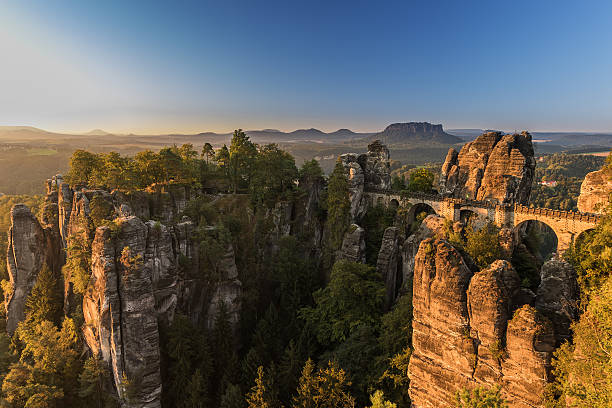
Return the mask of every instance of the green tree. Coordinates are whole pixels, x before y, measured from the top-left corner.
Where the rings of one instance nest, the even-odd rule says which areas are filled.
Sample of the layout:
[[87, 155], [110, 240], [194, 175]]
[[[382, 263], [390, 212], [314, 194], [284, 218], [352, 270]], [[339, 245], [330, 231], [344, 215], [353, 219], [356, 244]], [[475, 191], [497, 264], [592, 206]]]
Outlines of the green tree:
[[370, 399], [372, 404], [371, 408], [395, 408], [398, 406], [397, 405], [384, 399], [384, 395], [383, 391], [379, 390], [378, 390], [374, 392], [374, 394], [370, 396]]
[[573, 341], [562, 345], [555, 353], [554, 372], [562, 400], [566, 399], [571, 402], [573, 407], [589, 407], [600, 408], [612, 406], [612, 276], [609, 275], [601, 286], [593, 291], [585, 311], [577, 322], [572, 324], [573, 336]]
[[250, 140], [248, 136], [240, 129], [234, 131], [229, 148], [229, 158], [230, 178], [234, 193], [236, 193], [243, 183], [249, 184], [253, 171], [253, 167], [257, 153], [257, 148]]
[[257, 370], [257, 377], [255, 380], [255, 384], [247, 395], [246, 398], [248, 408], [276, 408], [280, 406], [280, 404], [271, 391], [271, 380], [264, 375], [264, 370], [262, 366], [259, 366]]
[[80, 149], [74, 152], [70, 160], [70, 169], [66, 177], [66, 181], [73, 187], [78, 184], [83, 184], [87, 185], [91, 183], [93, 174], [97, 173], [101, 165], [101, 161], [96, 154]]
[[498, 236], [499, 230], [493, 223], [489, 223], [476, 231], [471, 224], [471, 222], [466, 228], [464, 249], [472, 258], [480, 268], [485, 268], [494, 261], [502, 258], [502, 254]]
[[35, 326], [44, 321], [49, 321], [59, 323], [62, 312], [63, 301], [62, 300], [61, 290], [58, 279], [48, 266], [44, 264], [38, 276], [30, 294], [26, 300], [25, 307], [26, 322], [28, 326]]
[[215, 155], [214, 149], [210, 143], [206, 142], [203, 147], [201, 155], [201, 157], [206, 159], [206, 163], [208, 164], [210, 159], [213, 159]]
[[163, 181], [165, 173], [160, 155], [150, 150], [146, 150], [137, 153], [134, 157], [134, 166], [137, 171], [136, 184], [141, 188], [145, 188], [154, 183], [159, 183]]
[[343, 238], [350, 222], [350, 211], [349, 188], [348, 181], [346, 177], [344, 167], [340, 159], [338, 159], [334, 169], [329, 179], [327, 197], [327, 209], [328, 215], [327, 222], [329, 229], [329, 235], [330, 247], [333, 251], [341, 247]]
[[456, 404], [457, 408], [508, 408], [507, 404], [500, 395], [501, 391], [501, 387], [490, 389], [482, 387], [477, 387], [470, 390], [465, 388], [457, 392], [456, 397]]
[[316, 370], [314, 364], [310, 358], [304, 366], [298, 387], [296, 396], [293, 399], [293, 408], [326, 408], [330, 407], [343, 408], [353, 408], [355, 404], [353, 397], [348, 393], [347, 389], [351, 384], [345, 371], [338, 367], [336, 363], [332, 361], [328, 362], [327, 368]]
[[313, 294], [316, 306], [302, 309], [300, 314], [313, 327], [319, 341], [323, 345], [332, 345], [345, 341], [351, 334], [355, 330], [361, 326], [380, 327], [380, 317], [384, 301], [385, 288], [380, 276], [372, 267], [362, 264], [342, 260], [333, 265], [329, 284], [324, 288], [317, 291]]
[[95, 407], [104, 408], [113, 406], [113, 401], [107, 390], [106, 386], [109, 381], [109, 371], [105, 364], [100, 360], [98, 356], [94, 355], [86, 360], [84, 364], [83, 369], [79, 376], [79, 396], [89, 404], [93, 403]]
[[408, 184], [408, 190], [414, 192], [421, 192], [430, 193], [433, 189], [434, 174], [428, 170], [424, 168], [419, 168], [412, 172], [409, 179]]
[[71, 319], [66, 318], [62, 325], [62, 329], [58, 330], [51, 322], [44, 320], [36, 324], [25, 321], [19, 324], [16, 334], [23, 346], [19, 362], [12, 365], [2, 384], [2, 390], [6, 400], [14, 407], [53, 406], [76, 406], [79, 400], [78, 393], [78, 376], [81, 366], [76, 349], [78, 338], [76, 326]]
[[256, 204], [264, 203], [269, 207], [273, 206], [278, 198], [287, 191], [293, 189], [298, 177], [298, 171], [295, 165], [294, 158], [288, 153], [278, 148], [277, 144], [268, 144], [259, 148], [254, 164], [254, 169], [252, 178], [249, 186], [252, 199]]
[[90, 267], [91, 251], [89, 241], [80, 234], [72, 234], [67, 241], [68, 245], [66, 251], [66, 262], [62, 269], [64, 279], [72, 283], [74, 292], [83, 295], [88, 287], [91, 274], [91, 265]]

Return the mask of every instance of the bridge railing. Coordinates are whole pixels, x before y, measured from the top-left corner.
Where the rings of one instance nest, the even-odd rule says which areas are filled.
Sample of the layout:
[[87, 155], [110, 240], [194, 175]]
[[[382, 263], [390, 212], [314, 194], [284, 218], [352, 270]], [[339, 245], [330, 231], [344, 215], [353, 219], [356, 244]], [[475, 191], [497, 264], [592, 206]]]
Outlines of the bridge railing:
[[601, 215], [588, 213], [583, 213], [575, 211], [571, 211], [557, 210], [545, 208], [534, 208], [518, 204], [514, 204], [514, 211], [518, 213], [528, 214], [533, 215], [537, 215], [549, 217], [569, 219], [592, 223], [597, 223], [601, 220]]
[[382, 194], [387, 195], [396, 195], [402, 198], [414, 199], [432, 201], [449, 201], [460, 206], [470, 206], [490, 209], [502, 207], [507, 211], [512, 211], [520, 213], [575, 220], [592, 223], [598, 223], [601, 219], [601, 215], [589, 213], [583, 213], [576, 211], [567, 211], [544, 208], [534, 208], [519, 204], [509, 205], [497, 204], [487, 201], [480, 201], [471, 199], [467, 199], [448, 197], [444, 197], [438, 194], [432, 194], [420, 192], [411, 192], [403, 191], [399, 192], [391, 190], [383, 190], [367, 189], [366, 193]]

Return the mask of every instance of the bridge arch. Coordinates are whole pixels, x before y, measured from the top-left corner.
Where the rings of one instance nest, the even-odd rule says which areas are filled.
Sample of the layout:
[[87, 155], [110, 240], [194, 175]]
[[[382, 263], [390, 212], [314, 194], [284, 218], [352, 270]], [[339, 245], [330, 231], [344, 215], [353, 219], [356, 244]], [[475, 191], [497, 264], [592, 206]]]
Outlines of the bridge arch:
[[513, 230], [516, 243], [521, 243], [532, 250], [536, 250], [540, 254], [536, 254], [544, 261], [548, 259], [559, 250], [559, 237], [553, 227], [542, 220], [531, 219], [529, 220], [525, 220], [516, 225]]
[[428, 204], [423, 202], [419, 202], [412, 205], [408, 211], [407, 217], [408, 225], [412, 225], [419, 224], [427, 215], [432, 214], [437, 214], [435, 210], [432, 206]]

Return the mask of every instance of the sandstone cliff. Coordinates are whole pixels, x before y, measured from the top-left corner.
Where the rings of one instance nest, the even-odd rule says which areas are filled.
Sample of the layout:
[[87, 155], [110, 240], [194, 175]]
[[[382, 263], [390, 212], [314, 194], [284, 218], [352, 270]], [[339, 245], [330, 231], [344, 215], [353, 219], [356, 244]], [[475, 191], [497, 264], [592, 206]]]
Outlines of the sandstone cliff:
[[341, 154], [340, 159], [345, 169], [346, 176], [349, 183], [349, 193], [351, 205], [351, 216], [353, 220], [357, 222], [363, 217], [367, 208], [367, 203], [363, 196], [364, 191], [376, 191], [380, 190], [385, 191], [391, 188], [389, 152], [386, 146], [381, 144], [379, 140], [376, 140], [368, 146], [368, 152], [364, 154], [358, 155], [354, 153]]
[[503, 135], [499, 132], [487, 132], [467, 144], [458, 153], [451, 147], [442, 168], [439, 183], [439, 191], [442, 195], [460, 198], [466, 198], [503, 204], [510, 204], [514, 203], [527, 204], [535, 171], [535, 165], [534, 152], [530, 134], [526, 132], [519, 134]]
[[455, 407], [455, 393], [462, 388], [502, 386], [502, 394], [512, 407], [526, 408], [541, 407], [544, 389], [550, 378], [550, 362], [555, 343], [552, 323], [532, 306], [520, 304], [520, 280], [508, 261], [497, 261], [484, 270], [474, 273], [467, 265], [459, 253], [447, 241], [429, 238], [421, 242], [415, 261], [413, 288], [413, 351], [409, 365], [410, 391], [413, 406], [417, 408]]
[[605, 168], [598, 171], [588, 173], [582, 183], [577, 205], [580, 212], [604, 214], [607, 206], [610, 202], [610, 194], [612, 194], [612, 169]]

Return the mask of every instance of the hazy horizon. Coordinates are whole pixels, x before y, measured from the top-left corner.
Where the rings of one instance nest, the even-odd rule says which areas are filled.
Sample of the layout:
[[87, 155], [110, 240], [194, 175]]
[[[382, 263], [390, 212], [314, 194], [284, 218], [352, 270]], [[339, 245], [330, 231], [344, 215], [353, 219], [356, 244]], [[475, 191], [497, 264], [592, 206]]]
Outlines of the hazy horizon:
[[0, 124], [33, 126], [60, 133], [81, 133], [96, 129], [123, 134], [195, 133], [205, 131], [225, 133], [236, 128], [290, 130], [313, 127], [330, 132], [344, 127], [359, 132], [376, 132], [393, 122], [424, 121], [443, 124], [445, 128], [488, 128], [544, 131], [612, 132], [612, 55], [608, 46], [612, 41], [612, 28], [608, 23], [612, 4], [601, 0], [582, 4], [568, 1], [499, 3], [486, 1], [427, 3], [418, 2], [293, 4], [271, 1], [264, 4], [200, 2], [90, 2], [66, 1], [52, 2], [7, 0], [0, 4], [0, 52], [4, 57], [0, 78]]

